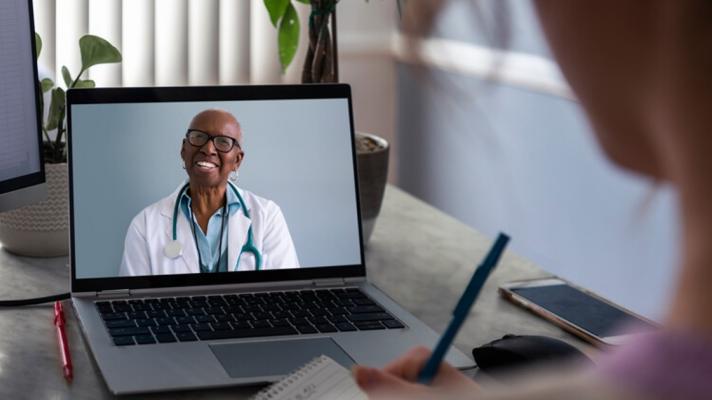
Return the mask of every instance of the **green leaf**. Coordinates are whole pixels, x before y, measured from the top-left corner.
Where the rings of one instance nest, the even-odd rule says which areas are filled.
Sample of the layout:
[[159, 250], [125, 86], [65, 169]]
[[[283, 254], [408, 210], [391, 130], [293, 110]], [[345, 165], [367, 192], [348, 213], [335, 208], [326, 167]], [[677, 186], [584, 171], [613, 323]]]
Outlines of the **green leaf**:
[[42, 48], [43, 44], [41, 38], [39, 34], [35, 33], [35, 39], [36, 55], [36, 59], [38, 59], [40, 55]]
[[41, 89], [42, 93], [46, 93], [48, 91], [54, 86], [54, 82], [49, 78], [45, 78], [40, 82], [41, 86]]
[[69, 71], [67, 67], [66, 66], [62, 66], [61, 71], [64, 82], [67, 88], [71, 88], [71, 87], [73, 80]]
[[82, 72], [95, 65], [100, 64], [121, 62], [122, 58], [121, 54], [117, 48], [104, 39], [93, 35], [85, 35], [80, 38], [79, 42], [82, 64]]
[[287, 9], [290, 4], [290, 0], [264, 0], [265, 7], [266, 7], [270, 17], [270, 19], [274, 27], [277, 27], [277, 24], [284, 15]]
[[93, 80], [80, 80], [75, 84], [74, 88], [93, 88], [97, 86]]
[[300, 29], [300, 25], [298, 15], [294, 6], [290, 3], [280, 23], [278, 31], [278, 45], [279, 57], [282, 68], [283, 74], [295, 56], [299, 41]]
[[63, 119], [64, 112], [65, 106], [65, 91], [61, 88], [57, 87], [51, 91], [51, 100], [46, 128], [49, 131], [53, 130], [58, 128]]
[[311, 4], [311, 0], [295, 0], [297, 1], [304, 4]]

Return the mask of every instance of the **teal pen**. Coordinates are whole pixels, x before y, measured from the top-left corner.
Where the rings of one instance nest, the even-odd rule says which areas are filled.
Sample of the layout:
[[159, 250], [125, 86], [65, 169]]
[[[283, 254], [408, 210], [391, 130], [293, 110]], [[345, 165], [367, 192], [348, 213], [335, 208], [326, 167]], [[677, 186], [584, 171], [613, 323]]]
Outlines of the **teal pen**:
[[486, 257], [474, 273], [467, 287], [463, 293], [458, 303], [453, 311], [453, 318], [437, 344], [433, 352], [418, 376], [418, 382], [422, 384], [429, 384], [434, 377], [446, 353], [453, 341], [487, 279], [496, 266], [510, 238], [506, 234], [500, 233]]

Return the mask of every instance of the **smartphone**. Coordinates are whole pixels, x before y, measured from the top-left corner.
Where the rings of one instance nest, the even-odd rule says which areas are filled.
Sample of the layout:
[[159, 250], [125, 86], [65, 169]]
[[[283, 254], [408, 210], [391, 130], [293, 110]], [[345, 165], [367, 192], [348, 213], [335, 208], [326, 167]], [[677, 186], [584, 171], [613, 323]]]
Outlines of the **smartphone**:
[[656, 323], [608, 301], [591, 292], [558, 278], [548, 278], [532, 280], [511, 282], [499, 288], [499, 292], [503, 297], [552, 322], [567, 331], [595, 345], [618, 345], [627, 341], [634, 333], [624, 333], [619, 329], [635, 327], [635, 333], [657, 329]]

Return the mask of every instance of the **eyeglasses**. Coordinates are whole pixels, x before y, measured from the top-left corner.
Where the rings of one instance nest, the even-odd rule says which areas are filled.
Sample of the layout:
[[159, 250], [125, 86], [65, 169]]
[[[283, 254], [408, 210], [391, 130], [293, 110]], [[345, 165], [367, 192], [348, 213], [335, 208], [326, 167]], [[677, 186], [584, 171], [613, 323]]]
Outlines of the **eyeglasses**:
[[196, 147], [203, 147], [208, 141], [212, 141], [216, 150], [225, 153], [231, 151], [233, 147], [238, 146], [236, 147], [241, 148], [237, 140], [228, 136], [216, 135], [214, 136], [202, 131], [193, 129], [189, 129], [186, 134], [186, 138], [189, 144]]

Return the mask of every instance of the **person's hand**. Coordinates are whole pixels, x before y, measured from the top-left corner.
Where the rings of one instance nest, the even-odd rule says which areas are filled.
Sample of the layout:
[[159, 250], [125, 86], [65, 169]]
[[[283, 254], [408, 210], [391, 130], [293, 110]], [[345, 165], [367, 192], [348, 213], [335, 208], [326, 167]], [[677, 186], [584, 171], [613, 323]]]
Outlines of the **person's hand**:
[[427, 386], [417, 383], [418, 374], [427, 361], [431, 353], [429, 349], [422, 347], [418, 347], [411, 350], [401, 357], [390, 363], [382, 370], [361, 366], [355, 366], [352, 371], [356, 382], [363, 391], [372, 399], [392, 399], [405, 398], [409, 399], [456, 398], [474, 397], [478, 390], [478, 385], [455, 368], [445, 362], [441, 364], [431, 384]]

